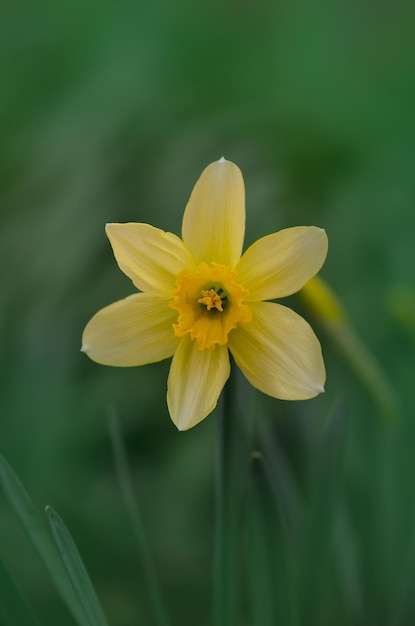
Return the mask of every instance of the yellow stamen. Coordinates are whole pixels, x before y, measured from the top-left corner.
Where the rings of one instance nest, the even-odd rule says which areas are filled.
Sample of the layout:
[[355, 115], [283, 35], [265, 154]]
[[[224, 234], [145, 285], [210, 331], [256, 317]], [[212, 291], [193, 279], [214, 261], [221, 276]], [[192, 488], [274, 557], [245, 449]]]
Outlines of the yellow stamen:
[[213, 308], [217, 309], [218, 311], [223, 312], [222, 300], [213, 288], [209, 290], [202, 290], [201, 293], [202, 297], [198, 299], [198, 303], [205, 305], [207, 307], [207, 311], [209, 311]]

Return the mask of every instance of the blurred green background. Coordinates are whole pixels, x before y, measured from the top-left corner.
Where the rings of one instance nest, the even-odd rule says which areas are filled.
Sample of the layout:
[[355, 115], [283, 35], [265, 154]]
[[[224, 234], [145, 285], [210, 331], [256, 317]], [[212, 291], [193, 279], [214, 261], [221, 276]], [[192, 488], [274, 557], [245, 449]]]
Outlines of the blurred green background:
[[[40, 510], [50, 503], [62, 516], [75, 538], [112, 626], [153, 624], [115, 472], [107, 423], [108, 406], [116, 407], [123, 427], [135, 485], [173, 624], [211, 624], [216, 414], [185, 434], [176, 432], [164, 404], [168, 362], [135, 369], [106, 369], [79, 352], [82, 329], [96, 310], [133, 292], [132, 284], [117, 268], [103, 230], [107, 221], [143, 221], [180, 235], [182, 213], [194, 183], [206, 165], [224, 155], [242, 168], [247, 190], [247, 245], [259, 237], [287, 226], [315, 224], [327, 229], [331, 250], [322, 274], [338, 294], [360, 336], [381, 365], [399, 398], [400, 418], [389, 423], [321, 328], [315, 326], [323, 345], [328, 375], [325, 395], [307, 403], [280, 403], [253, 391], [258, 420], [265, 423], [283, 465], [299, 543], [307, 530], [328, 414], [336, 403], [344, 407], [346, 428], [341, 447], [341, 473], [323, 562], [313, 562], [311, 571], [319, 573], [309, 625], [399, 625], [415, 623], [415, 558], [414, 529], [415, 423], [413, 409], [415, 315], [414, 210], [415, 93], [413, 37], [415, 10], [412, 2], [248, 1], [100, 2], [74, 0], [70, 3], [3, 3], [0, 12], [0, 249], [2, 258], [0, 439], [2, 452], [17, 471]], [[0, 500], [0, 554], [46, 624], [73, 624], [3, 496]]]

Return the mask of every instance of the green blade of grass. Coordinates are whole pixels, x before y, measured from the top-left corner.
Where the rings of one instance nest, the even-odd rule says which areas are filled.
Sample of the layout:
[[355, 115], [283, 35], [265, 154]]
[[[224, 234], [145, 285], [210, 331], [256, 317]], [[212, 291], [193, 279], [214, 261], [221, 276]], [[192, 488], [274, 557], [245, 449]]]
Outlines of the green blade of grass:
[[79, 626], [92, 626], [78, 600], [52, 539], [42, 518], [37, 512], [22, 483], [4, 457], [0, 454], [0, 483], [9, 502], [15, 511], [38, 554], [47, 569], [58, 592]]
[[274, 483], [263, 455], [258, 452], [253, 452], [251, 462], [251, 475], [249, 517], [249, 552], [250, 560], [248, 568], [250, 582], [249, 589], [253, 623], [263, 626], [274, 626], [278, 624], [285, 626], [290, 626], [295, 623], [294, 600], [293, 594], [294, 576], [292, 546], [278, 489]]
[[0, 557], [0, 621], [5, 626], [21, 626], [27, 624], [33, 626], [43, 626], [37, 616], [8, 570], [2, 559]]
[[393, 609], [391, 617], [387, 622], [388, 626], [404, 626], [413, 622], [413, 603], [415, 584], [414, 586], [415, 576], [415, 532], [410, 539], [402, 570], [396, 577], [395, 591], [394, 598]]
[[170, 622], [164, 605], [151, 550], [148, 540], [138, 501], [134, 493], [133, 483], [129, 467], [118, 415], [115, 411], [111, 410], [108, 421], [117, 475], [123, 498], [125, 509], [129, 519], [134, 536], [140, 564], [147, 590], [148, 599], [152, 609], [155, 623], [159, 626], [169, 626]]
[[74, 541], [67, 528], [60, 517], [49, 505], [46, 510], [50, 526], [64, 566], [80, 603], [88, 617], [89, 623], [93, 626], [109, 626], [102, 609], [86, 569]]
[[321, 593], [321, 584], [336, 508], [336, 504], [340, 483], [340, 471], [346, 439], [346, 416], [344, 408], [339, 405], [333, 411], [321, 447], [315, 481], [313, 503], [304, 536], [305, 540], [302, 564], [299, 581], [300, 603], [301, 610], [300, 625], [309, 626], [318, 623], [319, 600]]

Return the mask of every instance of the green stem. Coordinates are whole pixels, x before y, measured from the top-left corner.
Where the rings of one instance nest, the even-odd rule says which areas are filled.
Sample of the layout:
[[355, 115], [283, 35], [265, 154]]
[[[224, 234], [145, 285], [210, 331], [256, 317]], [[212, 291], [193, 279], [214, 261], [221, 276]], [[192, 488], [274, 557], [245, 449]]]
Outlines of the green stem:
[[236, 421], [236, 398], [235, 379], [231, 376], [225, 387], [223, 397], [222, 410], [219, 416], [217, 465], [217, 495], [216, 504], [217, 508], [216, 529], [215, 596], [215, 626], [235, 626], [237, 617], [239, 557], [240, 480], [237, 473], [238, 439], [237, 435], [239, 430]]

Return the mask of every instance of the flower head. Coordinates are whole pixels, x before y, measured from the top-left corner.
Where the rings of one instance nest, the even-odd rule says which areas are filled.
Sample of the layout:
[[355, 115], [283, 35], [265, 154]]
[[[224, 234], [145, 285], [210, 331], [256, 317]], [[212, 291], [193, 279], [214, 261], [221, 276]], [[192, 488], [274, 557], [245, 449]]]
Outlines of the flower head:
[[181, 238], [143, 223], [108, 224], [106, 230], [118, 265], [140, 291], [99, 311], [84, 329], [82, 350], [97, 363], [116, 366], [137, 366], [173, 357], [168, 380], [167, 403], [172, 420], [180, 430], [188, 429], [204, 419], [215, 407], [224, 385], [230, 374], [229, 352], [250, 383], [264, 393], [280, 399], [295, 400], [312, 398], [324, 390], [325, 371], [319, 342], [307, 322], [287, 307], [269, 301], [293, 294], [302, 288], [321, 268], [327, 253], [327, 238], [324, 230], [316, 227], [296, 227], [286, 229], [259, 239], [242, 254], [245, 225], [245, 195], [242, 174], [236, 165], [222, 158], [205, 169], [194, 188], [184, 213]]

